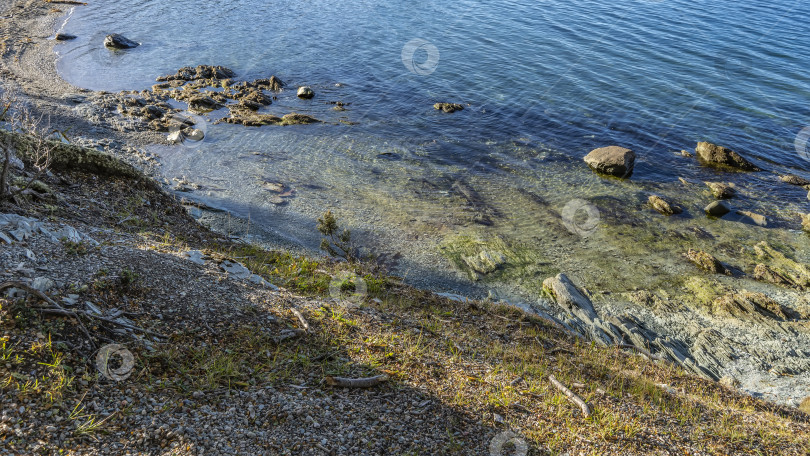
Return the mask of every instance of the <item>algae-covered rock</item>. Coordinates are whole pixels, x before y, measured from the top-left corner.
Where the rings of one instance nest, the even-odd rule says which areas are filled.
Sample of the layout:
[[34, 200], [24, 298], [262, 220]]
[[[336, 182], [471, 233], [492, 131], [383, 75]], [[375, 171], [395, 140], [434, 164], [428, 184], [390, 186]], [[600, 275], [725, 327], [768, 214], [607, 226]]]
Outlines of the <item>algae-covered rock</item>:
[[[769, 244], [765, 241], [760, 241], [753, 249], [759, 264], [764, 264], [767, 268], [767, 270], [760, 268], [762, 273], [766, 274], [770, 271], [775, 272], [796, 286], [804, 289], [810, 287], [810, 267], [805, 264], [799, 263], [789, 257]], [[767, 278], [767, 275], [762, 276]]]
[[660, 197], [656, 195], [651, 195], [648, 199], [648, 204], [654, 209], [663, 215], [670, 216], [674, 214], [678, 214], [682, 212], [681, 208]]
[[298, 97], [304, 99], [309, 99], [313, 98], [315, 94], [314, 92], [310, 87], [306, 86], [303, 86], [298, 88], [297, 95]]
[[729, 274], [731, 273], [724, 267], [722, 263], [709, 253], [693, 249], [689, 249], [686, 255], [688, 259], [703, 270], [714, 273]]
[[483, 250], [477, 255], [472, 255], [463, 257], [464, 262], [473, 270], [481, 274], [488, 274], [496, 270], [506, 262], [506, 257], [500, 252]]
[[727, 206], [721, 201], [714, 201], [705, 207], [704, 210], [707, 214], [716, 217], [721, 217], [729, 213], [731, 209]]
[[761, 320], [760, 316], [775, 320], [782, 321], [792, 319], [799, 318], [799, 314], [790, 309], [779, 304], [762, 293], [754, 292], [744, 290], [730, 292], [714, 300], [712, 304], [712, 313], [719, 316], [732, 317], [745, 320]]
[[437, 110], [440, 110], [446, 113], [451, 113], [463, 110], [464, 106], [460, 104], [452, 103], [435, 103], [433, 107]]
[[808, 180], [793, 174], [788, 174], [786, 175], [782, 175], [779, 177], [780, 181], [791, 185], [802, 186], [810, 186], [810, 180]]
[[198, 112], [206, 112], [211, 111], [222, 108], [224, 106], [209, 96], [199, 94], [190, 98], [187, 100], [188, 104], [190, 110]]
[[756, 265], [753, 275], [756, 280], [784, 286], [795, 286], [794, 282], [784, 276], [778, 272], [772, 269], [765, 264], [761, 263]]
[[731, 198], [736, 194], [736, 190], [728, 184], [720, 182], [704, 182], [709, 188], [714, 197], [718, 199], [727, 199]]
[[799, 214], [801, 218], [802, 224], [802, 229], [806, 232], [810, 233], [810, 213], [806, 214]]
[[697, 276], [688, 277], [684, 282], [684, 286], [687, 292], [687, 300], [695, 304], [711, 309], [713, 302], [720, 297], [730, 292], [730, 289], [718, 281], [710, 278]]
[[695, 150], [700, 161], [707, 165], [712, 166], [732, 169], [746, 171], [760, 171], [760, 169], [739, 154], [730, 149], [707, 142], [699, 142]]

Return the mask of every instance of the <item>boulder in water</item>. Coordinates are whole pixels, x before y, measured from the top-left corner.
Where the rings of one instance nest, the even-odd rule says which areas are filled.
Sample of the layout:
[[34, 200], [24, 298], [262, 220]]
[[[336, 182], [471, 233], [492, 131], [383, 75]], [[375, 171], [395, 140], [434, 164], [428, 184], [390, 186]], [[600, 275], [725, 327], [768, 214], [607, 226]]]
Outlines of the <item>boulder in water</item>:
[[629, 149], [617, 146], [609, 146], [592, 150], [588, 155], [584, 157], [584, 161], [596, 172], [622, 178], [629, 177], [633, 170], [635, 159], [635, 155], [633, 151]]
[[705, 207], [704, 210], [707, 214], [716, 217], [721, 217], [725, 215], [731, 211], [722, 201], [714, 201]]
[[303, 86], [298, 88], [297, 95], [298, 97], [304, 99], [310, 99], [314, 97], [314, 92], [310, 87], [306, 86]]
[[730, 149], [707, 142], [698, 142], [696, 149], [697, 155], [700, 161], [707, 165], [712, 166], [729, 168], [744, 171], [760, 171], [762, 170], [750, 162], [739, 154]]
[[682, 212], [681, 208], [660, 197], [656, 195], [651, 195], [648, 199], [648, 204], [654, 209], [663, 215], [670, 216], [674, 214], [678, 214]]
[[446, 113], [452, 113], [458, 111], [460, 111], [464, 109], [463, 105], [454, 103], [437, 103], [433, 105], [436, 110], [440, 110]]
[[134, 48], [140, 45], [140, 44], [127, 38], [126, 38], [119, 34], [112, 34], [106, 36], [104, 42], [105, 47], [118, 50], [123, 49], [129, 49]]
[[708, 186], [715, 198], [720, 199], [728, 199], [732, 197], [736, 194], [736, 190], [731, 186], [721, 182], [703, 182]]

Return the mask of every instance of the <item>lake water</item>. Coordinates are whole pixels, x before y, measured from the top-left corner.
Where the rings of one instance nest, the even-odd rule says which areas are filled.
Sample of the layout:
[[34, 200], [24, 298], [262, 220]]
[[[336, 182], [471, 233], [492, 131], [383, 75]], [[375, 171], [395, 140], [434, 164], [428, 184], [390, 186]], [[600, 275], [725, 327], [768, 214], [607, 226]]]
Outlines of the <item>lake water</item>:
[[[768, 172], [734, 176], [748, 208], [764, 213], [786, 227], [793, 213], [808, 210], [803, 191], [778, 183], [775, 174], [790, 172], [809, 178], [810, 164], [795, 147], [796, 137], [810, 122], [810, 36], [807, 25], [810, 3], [797, 0], [718, 2], [686, 0], [552, 1], [531, 0], [479, 1], [289, 1], [153, 0], [127, 3], [98, 1], [72, 10], [63, 30], [80, 38], [57, 46], [59, 71], [67, 81], [84, 88], [112, 91], [149, 89], [157, 76], [200, 64], [228, 65], [245, 81], [276, 74], [291, 87], [267, 111], [280, 114], [297, 110], [329, 122], [310, 126], [251, 128], [205, 122], [206, 140], [198, 144], [153, 149], [161, 156], [166, 178], [183, 176], [204, 186], [189, 196], [247, 217], [278, 239], [317, 248], [314, 216], [330, 208], [378, 249], [410, 253], [404, 264], [428, 270], [452, 259], [460, 237], [484, 243], [504, 242], [521, 268], [502, 278], [525, 289], [558, 267], [585, 278], [591, 286], [626, 289], [635, 277], [643, 286], [661, 279], [659, 271], [672, 267], [672, 252], [650, 240], [649, 251], [634, 251], [616, 232], [596, 233], [588, 245], [553, 221], [572, 200], [595, 203], [602, 219], [659, 232], [688, 233], [698, 222], [721, 242], [752, 242], [765, 236], [747, 226], [733, 227], [702, 217], [699, 208], [711, 201], [699, 190], [682, 191], [678, 177], [693, 181], [729, 179], [678, 154], [703, 139], [736, 149]], [[635, 150], [638, 158], [633, 178], [622, 183], [599, 178], [588, 171], [581, 159], [591, 149], [615, 143]], [[641, 207], [649, 191], [668, 194], [693, 207], [683, 219], [665, 220], [657, 214], [615, 215], [616, 207]], [[468, 220], [478, 208], [459, 196], [458, 182], [474, 190], [493, 215], [489, 226]], [[269, 203], [261, 182], [281, 182], [296, 192], [284, 207]], [[143, 44], [128, 52], [110, 52], [100, 44], [108, 33], [120, 33]], [[463, 103], [465, 110], [448, 115], [432, 109], [433, 102]], [[291, 92], [299, 85], [311, 85], [317, 97], [299, 101]], [[603, 265], [593, 257], [623, 258], [624, 266]], [[657, 271], [638, 272], [642, 257]], [[348, 103], [344, 112], [333, 111], [334, 101]]]

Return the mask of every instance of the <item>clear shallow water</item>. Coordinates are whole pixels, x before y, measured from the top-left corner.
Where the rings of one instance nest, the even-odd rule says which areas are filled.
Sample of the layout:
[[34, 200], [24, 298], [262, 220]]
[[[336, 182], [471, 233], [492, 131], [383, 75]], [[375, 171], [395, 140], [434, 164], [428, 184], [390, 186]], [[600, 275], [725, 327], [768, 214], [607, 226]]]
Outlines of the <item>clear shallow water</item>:
[[[561, 228], [548, 222], [571, 198], [604, 199], [603, 212], [618, 204], [642, 208], [646, 190], [678, 195], [677, 179], [729, 179], [675, 154], [703, 139], [733, 147], [770, 171], [796, 173], [809, 178], [810, 165], [794, 149], [795, 136], [810, 122], [810, 37], [806, 23], [810, 8], [806, 2], [757, 0], [743, 3], [676, 0], [660, 1], [568, 1], [438, 2], [278, 2], [202, 0], [152, 1], [127, 5], [103, 1], [74, 9], [62, 31], [80, 36], [77, 40], [57, 46], [59, 72], [71, 83], [89, 89], [115, 91], [149, 88], [156, 77], [186, 65], [219, 64], [233, 68], [242, 80], [277, 75], [292, 87], [311, 84], [317, 95], [313, 101], [298, 100], [289, 90], [267, 110], [272, 113], [305, 112], [331, 123], [317, 126], [252, 128], [206, 124], [207, 138], [202, 144], [159, 149], [166, 177], [184, 176], [204, 187], [190, 196], [244, 215], [293, 243], [317, 245], [316, 235], [300, 228], [325, 209], [335, 207], [360, 228], [374, 231], [381, 247], [407, 249], [407, 232], [417, 230], [439, 243], [465, 230], [508, 236], [516, 243], [548, 242]], [[777, 207], [807, 211], [804, 192], [778, 184], [771, 173], [733, 177], [745, 190], [748, 207], [778, 217]], [[634, 149], [639, 156], [633, 178], [626, 183], [607, 182], [589, 173], [580, 159], [592, 148], [616, 143]], [[469, 211], [451, 188], [459, 179], [473, 187], [501, 215], [491, 229], [464, 223]], [[281, 208], [268, 203], [262, 181], [281, 181], [295, 190], [295, 198]], [[135, 50], [113, 54], [100, 44], [107, 33], [120, 33], [143, 44]], [[442, 101], [464, 103], [466, 110], [450, 115], [434, 111], [431, 104]], [[555, 255], [574, 255], [576, 240], [561, 236]], [[414, 39], [425, 40], [412, 59], [403, 59], [403, 48]], [[756, 238], [762, 234], [723, 228], [727, 235]], [[350, 103], [346, 112], [334, 112], [330, 100]], [[541, 198], [545, 206], [527, 200], [525, 190]], [[709, 201], [694, 196], [697, 209]], [[658, 216], [644, 223], [688, 223], [661, 221]], [[357, 123], [351, 126], [337, 123], [341, 119]]]

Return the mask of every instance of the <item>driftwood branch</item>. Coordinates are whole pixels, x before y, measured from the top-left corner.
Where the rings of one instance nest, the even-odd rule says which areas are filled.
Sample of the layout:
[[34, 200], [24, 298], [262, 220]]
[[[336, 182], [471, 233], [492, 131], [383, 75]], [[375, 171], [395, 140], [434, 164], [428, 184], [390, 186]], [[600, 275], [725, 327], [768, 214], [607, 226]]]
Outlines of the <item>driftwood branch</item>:
[[327, 384], [331, 386], [349, 388], [370, 388], [388, 380], [388, 375], [382, 374], [376, 376], [364, 378], [347, 378], [328, 376], [324, 379]]
[[663, 358], [657, 355], [652, 354], [651, 352], [647, 350], [633, 345], [627, 344], [617, 344], [617, 347], [621, 349], [630, 349], [634, 350], [651, 360], [663, 361]]
[[568, 399], [580, 407], [583, 413], [586, 418], [590, 416], [591, 412], [590, 408], [585, 401], [566, 387], [555, 378], [554, 375], [550, 375], [549, 378], [550, 382], [558, 389], [565, 394]]
[[27, 292], [36, 296], [51, 305], [52, 309], [34, 307], [35, 310], [56, 315], [68, 316], [75, 319], [84, 335], [86, 336], [91, 347], [95, 348], [95, 344], [90, 334], [79, 317], [77, 313], [65, 309], [56, 302], [42, 292], [22, 282], [8, 281], [0, 285], [0, 291], [10, 288], [19, 288]]
[[305, 332], [309, 332], [309, 325], [308, 323], [301, 313], [297, 309], [293, 308], [291, 308], [291, 312], [295, 315], [301, 324], [302, 328], [301, 329]]

